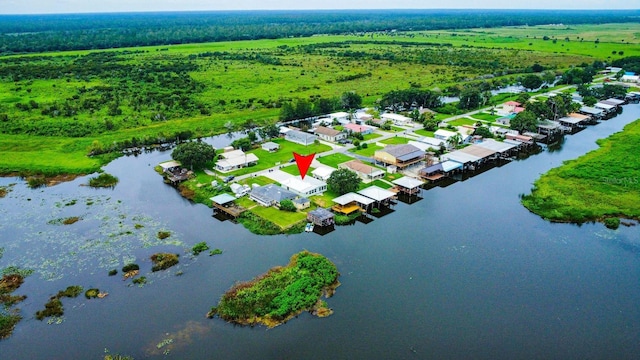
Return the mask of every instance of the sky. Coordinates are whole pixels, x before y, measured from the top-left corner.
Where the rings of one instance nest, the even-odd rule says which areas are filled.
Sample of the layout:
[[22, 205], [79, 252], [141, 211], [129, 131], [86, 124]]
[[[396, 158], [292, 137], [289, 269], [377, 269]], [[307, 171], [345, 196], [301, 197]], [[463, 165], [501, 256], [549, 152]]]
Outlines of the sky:
[[0, 14], [84, 13], [89, 12], [183, 11], [202, 10], [273, 10], [326, 9], [434, 9], [440, 8], [455, 9], [639, 9], [639, 0], [501, 0], [391, 0], [248, 0], [96, 0], [0, 0]]

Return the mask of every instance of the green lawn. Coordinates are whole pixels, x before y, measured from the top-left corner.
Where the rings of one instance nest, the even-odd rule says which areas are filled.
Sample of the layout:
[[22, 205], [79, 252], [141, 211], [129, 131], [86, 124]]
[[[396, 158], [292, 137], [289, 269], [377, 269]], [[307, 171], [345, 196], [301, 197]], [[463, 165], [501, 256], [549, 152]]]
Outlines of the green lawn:
[[283, 230], [288, 228], [294, 224], [306, 219], [306, 212], [293, 212], [283, 211], [278, 209], [274, 207], [270, 207], [256, 206], [250, 211], [262, 218], [274, 223], [283, 229]]
[[[300, 172], [296, 164], [292, 164], [294, 165], [286, 166], [280, 169], [282, 171], [290, 174], [295, 176], [299, 176], [300, 174]], [[310, 167], [309, 168], [307, 174], [310, 174], [316, 168]]]
[[267, 169], [277, 165], [278, 163], [283, 164], [288, 163], [290, 159], [294, 158], [293, 151], [301, 155], [306, 155], [314, 153], [319, 153], [327, 151], [332, 149], [328, 145], [320, 144], [313, 144], [306, 146], [290, 142], [283, 139], [274, 139], [273, 142], [279, 143], [280, 147], [278, 151], [271, 153], [260, 148], [248, 151], [248, 153], [253, 153], [260, 159], [256, 165], [244, 168], [227, 173], [223, 175], [243, 175]]
[[365, 142], [366, 141], [372, 140], [377, 138], [382, 137], [382, 135], [374, 132], [374, 133], [367, 134], [363, 136]]
[[379, 142], [386, 144], [393, 145], [406, 144], [411, 140], [405, 137], [400, 137], [396, 136], [396, 137], [389, 138], [381, 141]]
[[429, 131], [424, 129], [418, 129], [420, 130], [416, 130], [413, 132], [419, 135], [427, 137], [434, 137], [434, 133], [433, 131]]
[[492, 115], [488, 113], [482, 112], [473, 115], [471, 116], [477, 119], [484, 120], [490, 122], [492, 122], [501, 117], [497, 115]]
[[[458, 119], [447, 122], [449, 125], [456, 126], [471, 125], [475, 125], [476, 121], [466, 118], [461, 118], [459, 119]], [[475, 117], [475, 115], [471, 115], [474, 117]]]
[[275, 181], [265, 176], [258, 176], [256, 177], [252, 177], [244, 179], [240, 181], [237, 183], [244, 184], [251, 186], [252, 184], [256, 184], [261, 186], [273, 183], [275, 183]]
[[363, 148], [359, 150], [355, 149], [356, 148], [349, 150], [352, 152], [356, 154], [368, 157], [372, 157], [374, 155], [375, 151], [382, 149], [383, 147], [373, 144], [368, 144], [368, 148]]
[[330, 167], [335, 168], [337, 169], [339, 164], [349, 161], [353, 160], [354, 158], [344, 154], [340, 153], [335, 153], [329, 155], [323, 156], [319, 158], [317, 158], [317, 161], [321, 163]]

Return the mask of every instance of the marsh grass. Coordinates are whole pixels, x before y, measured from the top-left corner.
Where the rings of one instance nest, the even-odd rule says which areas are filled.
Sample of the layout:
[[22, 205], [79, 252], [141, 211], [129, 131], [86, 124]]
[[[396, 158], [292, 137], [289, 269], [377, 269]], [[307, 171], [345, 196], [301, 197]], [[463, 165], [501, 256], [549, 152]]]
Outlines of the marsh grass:
[[602, 221], [611, 226], [620, 221], [618, 218], [640, 219], [640, 180], [637, 171], [640, 165], [640, 157], [627, 155], [632, 154], [640, 154], [640, 119], [625, 126], [623, 131], [612, 135], [605, 139], [598, 140], [599, 148], [571, 161], [567, 161], [561, 166], [551, 170], [535, 181], [531, 194], [522, 196], [522, 204], [531, 211], [551, 221], [570, 222]]

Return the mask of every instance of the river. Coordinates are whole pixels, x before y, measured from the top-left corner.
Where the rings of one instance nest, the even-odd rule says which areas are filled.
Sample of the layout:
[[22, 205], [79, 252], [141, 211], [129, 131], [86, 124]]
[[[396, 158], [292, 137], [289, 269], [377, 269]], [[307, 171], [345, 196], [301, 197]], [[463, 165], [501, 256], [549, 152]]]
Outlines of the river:
[[[170, 152], [153, 152], [115, 160], [103, 169], [121, 179], [114, 190], [85, 188], [86, 177], [46, 189], [29, 190], [18, 178], [1, 178], [0, 185], [16, 183], [7, 197], [0, 199], [0, 247], [6, 248], [0, 266], [19, 265], [36, 269], [16, 293], [29, 295], [19, 306], [24, 318], [9, 339], [0, 341], [0, 359], [102, 359], [105, 349], [136, 358], [211, 359], [530, 359], [534, 358], [591, 359], [636, 359], [640, 351], [640, 235], [637, 227], [622, 227], [614, 232], [599, 224], [552, 224], [527, 211], [519, 202], [519, 194], [528, 193], [534, 181], [544, 172], [597, 147], [595, 140], [612, 134], [640, 116], [640, 105], [626, 105], [621, 115], [566, 138], [560, 150], [546, 151], [521, 161], [514, 161], [461, 182], [423, 192], [423, 199], [410, 205], [399, 202], [391, 213], [370, 223], [341, 227], [326, 235], [255, 236], [236, 223], [214, 219], [209, 208], [187, 202], [155, 173], [152, 166], [169, 158]], [[248, 280], [275, 265], [285, 265], [291, 255], [305, 249], [325, 255], [339, 267], [341, 285], [328, 303], [336, 313], [322, 320], [306, 313], [275, 329], [236, 327], [217, 319], [205, 319], [206, 312], [235, 281]], [[65, 314], [62, 320], [38, 321], [33, 316], [54, 293], [70, 285], [99, 288], [110, 293], [105, 299], [63, 299]], [[106, 272], [135, 259], [150, 282], [140, 288]], [[149, 255], [159, 251], [180, 252], [180, 265], [165, 272], [150, 273]], [[200, 240], [224, 251], [223, 255], [191, 257], [187, 250]], [[78, 223], [68, 226], [51, 224], [50, 220], [73, 215], [83, 217]], [[171, 230], [172, 236], [163, 242], [154, 237], [158, 230]], [[213, 142], [224, 143], [223, 136]]]

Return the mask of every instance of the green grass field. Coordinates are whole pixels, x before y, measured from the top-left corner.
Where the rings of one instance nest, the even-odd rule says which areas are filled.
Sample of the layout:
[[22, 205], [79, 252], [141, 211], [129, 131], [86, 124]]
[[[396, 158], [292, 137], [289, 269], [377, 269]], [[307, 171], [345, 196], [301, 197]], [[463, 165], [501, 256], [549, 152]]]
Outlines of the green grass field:
[[317, 161], [323, 164], [337, 169], [339, 164], [349, 161], [353, 160], [353, 158], [344, 154], [338, 153], [334, 153], [334, 154], [323, 156], [319, 158], [317, 158]]
[[[9, 120], [0, 126], [0, 173], [91, 173], [113, 157], [87, 158], [89, 150], [129, 141], [168, 138], [178, 133], [189, 132], [191, 136], [207, 136], [225, 133], [249, 121], [258, 124], [273, 123], [278, 117], [280, 103], [295, 98], [337, 97], [345, 91], [355, 91], [363, 97], [364, 105], [371, 106], [387, 92], [412, 86], [440, 89], [491, 75], [493, 81], [514, 82], [517, 76], [535, 63], [557, 71], [597, 59], [606, 61], [626, 56], [640, 55], [639, 25], [620, 24], [492, 28], [449, 31], [404, 32], [392, 35], [377, 34], [365, 41], [359, 36], [326, 35], [302, 38], [196, 44], [95, 51], [77, 51], [0, 57], [0, 72], [13, 62], [29, 67], [22, 72], [8, 71], [0, 79], [0, 115], [6, 114]], [[107, 64], [123, 71], [106, 71], [102, 68], [73, 67], [73, 63], [95, 57], [95, 53], [114, 56]], [[258, 166], [285, 160], [264, 154], [264, 160]], [[513, 98], [509, 93], [493, 97], [495, 101]], [[149, 73], [131, 71], [127, 66], [148, 69]], [[150, 104], [141, 103], [145, 96], [156, 96]], [[268, 60], [246, 60], [257, 54]], [[174, 72], [173, 67], [184, 65], [186, 70]], [[444, 119], [449, 115], [437, 114], [436, 119]], [[453, 45], [449, 47], [433, 46], [438, 43]], [[110, 110], [107, 103], [118, 107]], [[213, 56], [214, 51], [226, 55]], [[399, 133], [405, 129], [392, 128]], [[323, 50], [313, 47], [320, 44]]]
[[624, 131], [615, 134], [606, 139], [598, 140], [600, 148], [584, 155], [575, 160], [567, 161], [561, 166], [551, 170], [536, 181], [532, 193], [523, 197], [522, 202], [529, 210], [549, 220], [565, 222], [606, 221], [607, 218], [618, 217], [640, 219], [640, 180], [637, 169], [640, 165], [640, 157], [627, 155], [640, 153], [640, 119], [624, 127]]

